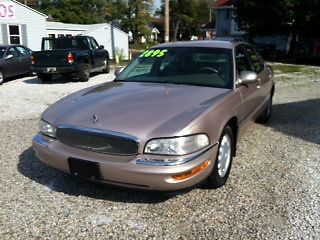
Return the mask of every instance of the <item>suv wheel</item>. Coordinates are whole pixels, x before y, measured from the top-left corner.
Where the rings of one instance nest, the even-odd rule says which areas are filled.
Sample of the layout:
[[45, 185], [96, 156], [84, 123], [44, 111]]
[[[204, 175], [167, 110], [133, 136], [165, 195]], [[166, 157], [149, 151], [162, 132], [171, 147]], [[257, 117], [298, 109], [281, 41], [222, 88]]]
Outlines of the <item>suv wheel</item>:
[[233, 158], [234, 140], [233, 132], [231, 127], [230, 126], [226, 126], [223, 131], [221, 135], [219, 143], [217, 156], [214, 167], [212, 172], [208, 178], [208, 183], [210, 187], [215, 188], [219, 188], [225, 185], [229, 176], [229, 175], [231, 168]]
[[50, 74], [39, 74], [37, 75], [40, 80], [41, 78], [41, 81], [47, 83], [47, 82], [51, 82], [52, 80], [52, 75]]
[[104, 61], [104, 66], [103, 73], [109, 73], [110, 71], [110, 64], [108, 59]]
[[272, 97], [271, 94], [268, 100], [267, 105], [265, 109], [258, 119], [257, 118], [257, 122], [261, 123], [265, 123], [269, 122], [270, 119], [272, 114]]
[[79, 74], [78, 80], [82, 82], [87, 82], [89, 80], [90, 76], [90, 68], [89, 64], [84, 64], [83, 63], [82, 68]]
[[4, 81], [4, 75], [2, 70], [0, 70], [0, 86]]

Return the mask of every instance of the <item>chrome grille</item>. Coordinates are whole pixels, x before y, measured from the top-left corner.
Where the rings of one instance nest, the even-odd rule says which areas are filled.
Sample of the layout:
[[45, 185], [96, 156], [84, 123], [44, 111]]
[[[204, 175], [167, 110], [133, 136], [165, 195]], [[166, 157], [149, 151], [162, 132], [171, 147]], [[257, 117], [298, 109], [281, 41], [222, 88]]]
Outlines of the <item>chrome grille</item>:
[[89, 151], [97, 152], [105, 154], [120, 155], [133, 155], [138, 153], [139, 143], [137, 139], [133, 136], [125, 134], [97, 129], [84, 128], [64, 125], [58, 127], [56, 134], [58, 140], [67, 145], [77, 148]]

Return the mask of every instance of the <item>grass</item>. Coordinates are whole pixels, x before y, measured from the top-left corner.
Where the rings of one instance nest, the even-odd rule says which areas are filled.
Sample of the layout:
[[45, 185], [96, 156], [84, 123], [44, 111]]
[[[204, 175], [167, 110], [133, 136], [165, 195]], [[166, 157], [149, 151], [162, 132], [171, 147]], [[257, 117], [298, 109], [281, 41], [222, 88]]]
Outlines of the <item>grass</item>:
[[288, 74], [292, 73], [303, 72], [305, 71], [305, 67], [303, 66], [295, 65], [279, 64], [271, 64], [272, 67], [275, 72], [278, 71], [279, 71], [284, 74]]

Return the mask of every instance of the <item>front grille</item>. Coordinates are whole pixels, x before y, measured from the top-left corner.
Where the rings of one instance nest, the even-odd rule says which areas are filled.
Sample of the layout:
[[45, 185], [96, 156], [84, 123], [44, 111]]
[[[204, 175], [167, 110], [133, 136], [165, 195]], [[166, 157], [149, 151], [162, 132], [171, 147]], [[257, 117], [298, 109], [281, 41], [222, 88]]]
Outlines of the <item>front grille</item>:
[[120, 155], [133, 155], [138, 153], [139, 144], [137, 139], [132, 136], [120, 133], [110, 131], [106, 131], [97, 129], [91, 129], [69, 126], [58, 126], [56, 133], [57, 139], [63, 143], [70, 146], [81, 149], [105, 154]]

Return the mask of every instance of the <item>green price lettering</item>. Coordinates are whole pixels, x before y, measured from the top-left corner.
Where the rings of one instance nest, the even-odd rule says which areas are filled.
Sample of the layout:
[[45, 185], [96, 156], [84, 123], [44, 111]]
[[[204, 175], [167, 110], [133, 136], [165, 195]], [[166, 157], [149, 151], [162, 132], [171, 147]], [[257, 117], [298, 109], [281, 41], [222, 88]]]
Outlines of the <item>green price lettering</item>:
[[163, 57], [167, 54], [168, 50], [169, 49], [162, 49], [164, 50], [159, 49], [155, 50], [156, 49], [150, 49], [152, 50], [148, 50], [141, 54], [140, 57], [148, 58], [152, 58], [159, 57], [157, 58]]

